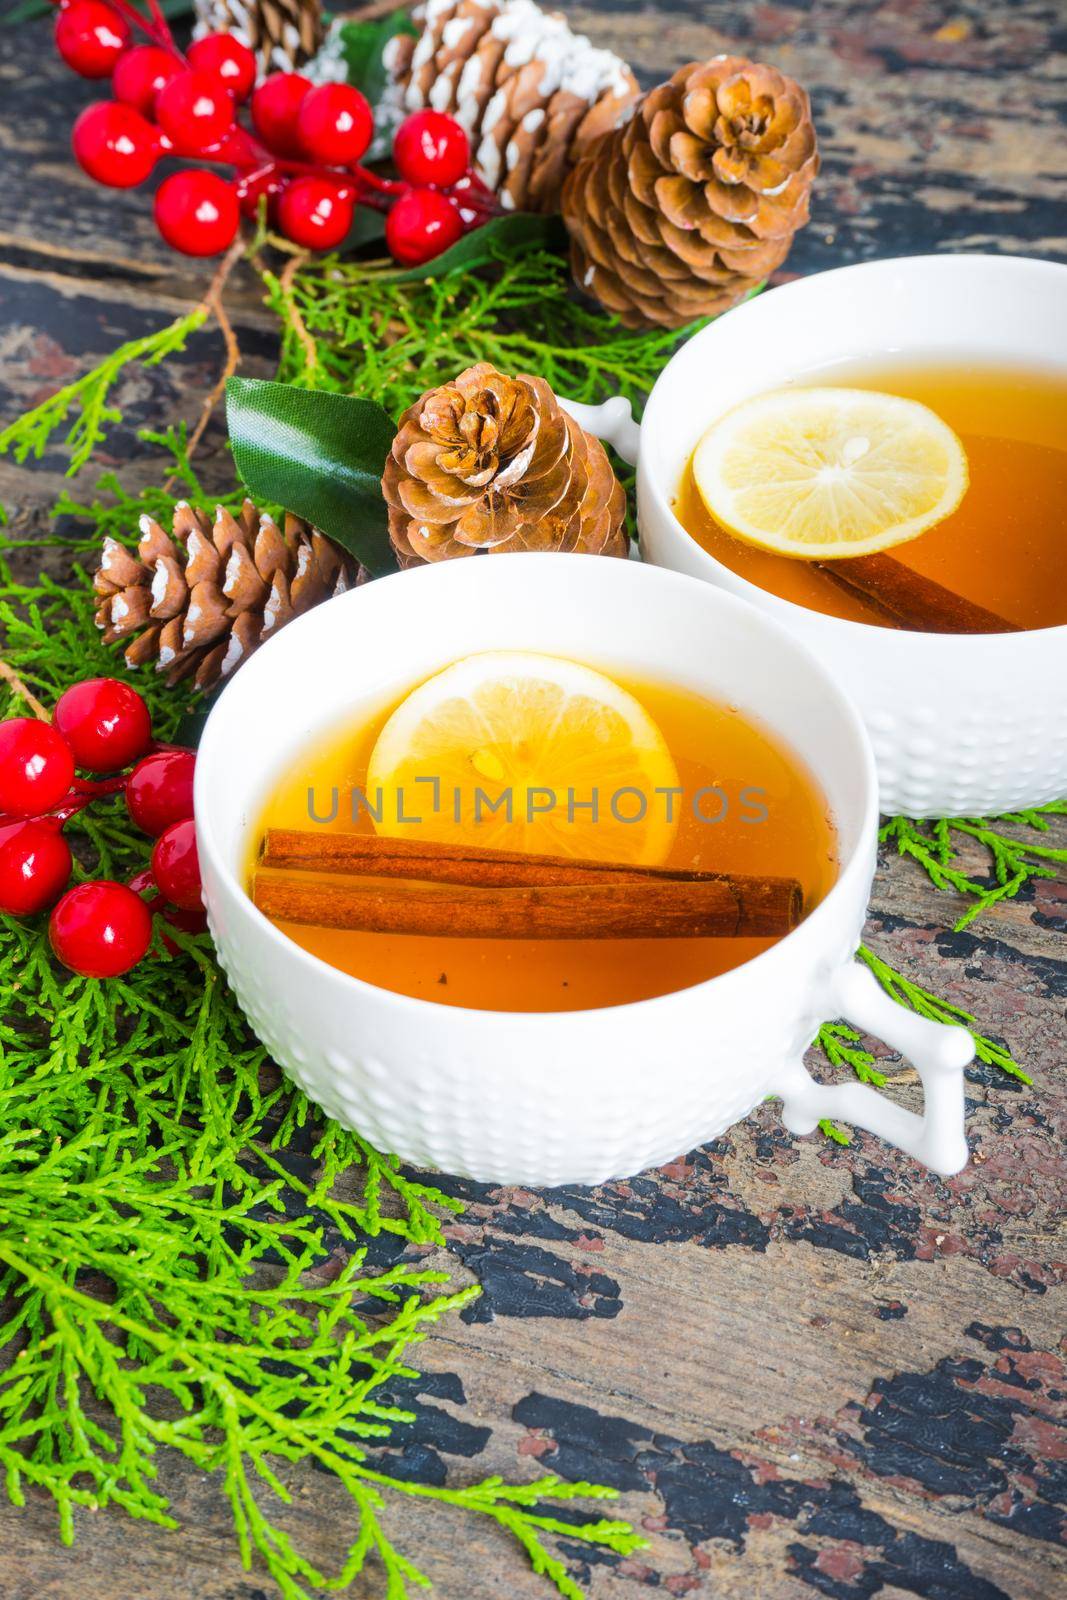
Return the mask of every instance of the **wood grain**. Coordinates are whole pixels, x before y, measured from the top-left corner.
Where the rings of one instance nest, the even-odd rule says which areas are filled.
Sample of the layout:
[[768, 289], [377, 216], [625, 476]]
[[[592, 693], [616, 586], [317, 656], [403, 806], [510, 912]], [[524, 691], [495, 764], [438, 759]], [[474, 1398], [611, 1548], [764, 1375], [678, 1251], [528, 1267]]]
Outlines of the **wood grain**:
[[[1045, 882], [953, 935], [957, 897], [937, 894], [913, 864], [883, 854], [866, 939], [910, 977], [972, 1011], [1033, 1073], [1032, 1089], [977, 1066], [967, 1088], [972, 1165], [944, 1183], [862, 1134], [848, 1149], [787, 1136], [770, 1105], [706, 1149], [626, 1183], [535, 1193], [450, 1182], [469, 1207], [448, 1232], [457, 1279], [481, 1281], [483, 1299], [443, 1324], [421, 1349], [424, 1377], [399, 1394], [418, 1414], [383, 1457], [400, 1470], [441, 1480], [546, 1469], [618, 1485], [621, 1510], [644, 1526], [652, 1548], [631, 1560], [587, 1559], [564, 1545], [566, 1563], [594, 1600], [636, 1600], [651, 1594], [722, 1600], [900, 1600], [1047, 1600], [1065, 1581], [1064, 1147], [1067, 885]], [[575, 22], [628, 58], [647, 85], [685, 61], [733, 47], [777, 63], [811, 88], [825, 161], [812, 217], [782, 277], [895, 253], [986, 249], [1067, 258], [1064, 21], [1052, 1], [808, 0], [742, 7], [688, 0], [669, 6], [619, 1], [568, 9]], [[157, 241], [145, 193], [103, 192], [77, 173], [66, 150], [70, 121], [100, 89], [72, 78], [53, 60], [44, 22], [0, 31], [0, 80], [5, 106], [0, 193], [0, 412], [5, 419], [83, 370], [119, 340], [157, 326], [202, 294], [207, 277]], [[262, 1571], [241, 1572], [219, 1485], [171, 1458], [160, 1469], [183, 1529], [163, 1535], [114, 1513], [77, 1512], [74, 1550], [59, 1545], [51, 1503], [32, 1496], [23, 1512], [0, 1504], [0, 1593], [9, 1600], [262, 1600], [272, 1591]], [[534, 1600], [547, 1594], [503, 1537], [436, 1509], [394, 1505], [388, 1526], [448, 1600]], [[119, 397], [129, 416], [108, 447], [130, 485], [147, 482], [157, 464], [134, 430], [194, 416], [224, 354], [216, 333], [205, 330], [179, 360], [125, 378]], [[288, 1526], [316, 1561], [336, 1565], [352, 1530], [351, 1511], [332, 1479], [308, 1469], [284, 1473], [295, 1494]], [[0, 497], [25, 535], [45, 531], [64, 463], [51, 453], [31, 472], [0, 461]], [[249, 279], [228, 296], [253, 373], [271, 372], [270, 326]], [[202, 458], [208, 485], [224, 482], [229, 466], [217, 424]], [[917, 1107], [914, 1075], [889, 1056], [894, 1095]], [[61, 569], [59, 551], [21, 552], [22, 570]], [[360, 1600], [380, 1600], [378, 1573], [349, 1591]]]

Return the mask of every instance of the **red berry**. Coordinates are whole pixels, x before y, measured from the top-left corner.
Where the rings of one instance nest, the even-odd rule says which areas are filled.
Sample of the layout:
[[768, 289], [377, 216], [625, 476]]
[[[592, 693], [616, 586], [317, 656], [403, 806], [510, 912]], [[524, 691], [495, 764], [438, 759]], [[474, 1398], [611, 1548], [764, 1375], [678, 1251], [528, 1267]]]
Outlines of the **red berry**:
[[373, 118], [369, 104], [358, 89], [343, 83], [325, 83], [311, 90], [301, 101], [297, 121], [297, 131], [303, 150], [312, 160], [326, 165], [346, 166], [359, 161], [369, 146], [373, 132]]
[[72, 865], [70, 849], [59, 827], [50, 821], [26, 820], [0, 826], [0, 912], [10, 915], [30, 915], [42, 910], [56, 899], [69, 881]]
[[168, 81], [183, 70], [181, 61], [168, 51], [154, 45], [140, 45], [124, 53], [116, 64], [112, 80], [112, 89], [116, 99], [132, 107], [148, 118], [152, 115], [157, 94]]
[[60, 961], [80, 975], [100, 978], [113, 977], [128, 971], [144, 957], [151, 941], [152, 919], [146, 904], [132, 889], [119, 883], [104, 880], [80, 884], [64, 894], [51, 914], [49, 932], [53, 950]]
[[154, 168], [159, 152], [155, 130], [139, 111], [117, 100], [91, 104], [77, 117], [72, 134], [72, 148], [76, 159], [84, 171], [97, 182], [116, 188], [130, 188], [144, 181]]
[[97, 79], [110, 76], [130, 39], [130, 28], [112, 7], [101, 0], [74, 0], [58, 12], [55, 25], [55, 42], [58, 52], [69, 67], [83, 77]]
[[172, 143], [176, 153], [189, 156], [201, 155], [219, 144], [234, 127], [234, 104], [232, 95], [214, 75], [189, 69], [178, 74], [166, 82], [156, 97], [155, 112], [157, 121]]
[[58, 731], [48, 723], [32, 718], [15, 718], [0, 723], [0, 813], [21, 817], [39, 816], [55, 807], [67, 794], [74, 776], [74, 759], [68, 746]]
[[251, 117], [256, 132], [271, 151], [278, 155], [298, 158], [302, 153], [297, 123], [301, 104], [312, 88], [311, 81], [299, 73], [275, 73], [266, 78], [254, 91], [251, 103]]
[[458, 240], [463, 232], [463, 223], [456, 208], [447, 197], [432, 188], [413, 188], [399, 198], [386, 217], [386, 244], [392, 256], [402, 265], [418, 265], [436, 257]]
[[181, 909], [192, 911], [202, 907], [201, 882], [194, 820], [188, 818], [170, 825], [158, 839], [152, 853], [151, 869], [156, 885], [167, 900]]
[[186, 52], [190, 66], [198, 72], [215, 77], [228, 89], [237, 103], [243, 103], [251, 92], [256, 81], [256, 59], [251, 49], [230, 33], [214, 33], [195, 40]]
[[232, 186], [216, 174], [198, 169], [174, 173], [162, 183], [155, 196], [155, 219], [161, 235], [172, 247], [192, 256], [204, 256], [216, 254], [227, 248], [235, 237], [240, 219], [236, 194]]
[[312, 175], [304, 175], [286, 185], [277, 202], [278, 225], [285, 237], [295, 243], [310, 249], [323, 250], [334, 248], [342, 243], [352, 226], [354, 206], [350, 195], [331, 179]]
[[470, 158], [469, 140], [465, 131], [455, 119], [443, 113], [430, 109], [417, 112], [406, 119], [396, 133], [393, 149], [395, 163], [402, 177], [412, 184], [448, 187], [457, 182], [467, 171]]
[[157, 837], [174, 822], [191, 817], [193, 813], [193, 782], [196, 756], [192, 750], [167, 749], [157, 751], [145, 757], [134, 769], [126, 785], [126, 801], [129, 814], [134, 823], [148, 835]]
[[137, 760], [146, 750], [151, 738], [151, 717], [142, 695], [127, 684], [111, 678], [94, 678], [72, 685], [61, 696], [54, 709], [54, 724], [71, 750], [76, 765], [91, 772], [103, 773], [117, 771]]

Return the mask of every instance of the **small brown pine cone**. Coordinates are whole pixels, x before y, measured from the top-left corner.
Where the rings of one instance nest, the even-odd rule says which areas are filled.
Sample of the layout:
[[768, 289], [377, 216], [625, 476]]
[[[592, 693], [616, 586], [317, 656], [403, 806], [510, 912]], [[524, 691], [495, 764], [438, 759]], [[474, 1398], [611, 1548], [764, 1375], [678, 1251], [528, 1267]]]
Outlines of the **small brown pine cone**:
[[175, 503], [170, 535], [149, 516], [142, 517], [136, 553], [111, 537], [105, 540], [93, 587], [102, 601], [95, 617], [107, 643], [122, 643], [130, 668], [154, 663], [170, 686], [193, 676], [197, 688], [210, 692], [255, 650], [293, 617], [363, 581], [368, 575], [356, 560], [298, 518], [287, 514], [283, 530], [246, 499], [238, 519], [220, 505], [213, 518], [183, 501]]
[[412, 13], [419, 35], [399, 34], [388, 44], [384, 60], [391, 77], [380, 109], [392, 121], [428, 106], [454, 116], [468, 132], [476, 172], [499, 196], [504, 209], [556, 212], [563, 179], [582, 151], [605, 131], [613, 128], [638, 97], [638, 86], [628, 66], [609, 51], [594, 48], [586, 37], [573, 34], [560, 13], [544, 13], [530, 0], [430, 0]]
[[547, 382], [532, 376], [507, 377], [485, 362], [468, 369], [452, 382], [424, 394], [403, 416], [382, 478], [392, 541], [401, 567], [480, 552], [567, 551], [618, 556], [628, 555], [624, 494], [600, 442], [584, 431], [561, 407]]
[[569, 174], [563, 190], [562, 209], [571, 240], [574, 281], [631, 327], [677, 325], [727, 309], [776, 269], [787, 255], [794, 233], [808, 221], [809, 194], [820, 164], [808, 97], [795, 82], [774, 69], [738, 57], [719, 57], [705, 64], [689, 64], [643, 98], [629, 123], [599, 140]]
[[194, 37], [216, 32], [231, 32], [255, 53], [260, 76], [277, 71], [292, 71], [302, 66], [319, 51], [324, 39], [325, 25], [321, 0], [196, 0], [195, 10], [197, 16]]

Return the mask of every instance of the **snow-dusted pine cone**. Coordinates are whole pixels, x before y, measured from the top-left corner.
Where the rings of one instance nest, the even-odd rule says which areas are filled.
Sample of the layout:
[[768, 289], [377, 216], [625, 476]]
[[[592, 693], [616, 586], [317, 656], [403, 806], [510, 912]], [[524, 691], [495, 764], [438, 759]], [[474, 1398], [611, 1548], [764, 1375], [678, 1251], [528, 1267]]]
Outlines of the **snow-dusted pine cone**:
[[424, 394], [402, 417], [382, 479], [389, 510], [390, 535], [401, 567], [484, 551], [568, 551], [619, 556], [629, 553], [624, 523], [625, 497], [601, 443], [582, 429], [561, 407], [547, 382], [532, 376], [507, 377], [487, 363], [478, 363], [451, 382]]
[[321, 0], [196, 0], [195, 9], [197, 17], [194, 38], [216, 32], [231, 32], [256, 53], [260, 75], [300, 68], [320, 49], [326, 33]]
[[510, 210], [556, 212], [565, 175], [590, 142], [615, 127], [638, 98], [639, 88], [628, 66], [610, 51], [594, 48], [586, 37], [573, 34], [561, 14], [546, 14], [531, 0], [427, 0], [412, 13], [419, 35], [399, 34], [388, 43], [384, 60], [391, 77], [378, 111], [383, 120], [399, 121], [404, 115], [427, 106], [453, 115], [469, 133], [476, 172]]
[[95, 617], [107, 643], [122, 643], [129, 667], [153, 664], [173, 684], [195, 675], [196, 687], [211, 691], [257, 648], [295, 616], [361, 582], [368, 575], [356, 560], [297, 517], [286, 515], [284, 530], [246, 499], [238, 520], [220, 506], [213, 517], [181, 500], [174, 505], [171, 535], [149, 516], [142, 517], [136, 554], [111, 537], [105, 540], [93, 587], [102, 600]]
[[644, 96], [628, 124], [600, 140], [569, 173], [561, 207], [572, 242], [572, 268], [577, 283], [630, 326], [675, 326], [728, 309], [783, 262], [796, 231], [808, 221], [809, 195], [819, 164], [808, 98], [798, 84], [775, 69], [741, 58], [725, 56], [681, 68], [669, 81]]

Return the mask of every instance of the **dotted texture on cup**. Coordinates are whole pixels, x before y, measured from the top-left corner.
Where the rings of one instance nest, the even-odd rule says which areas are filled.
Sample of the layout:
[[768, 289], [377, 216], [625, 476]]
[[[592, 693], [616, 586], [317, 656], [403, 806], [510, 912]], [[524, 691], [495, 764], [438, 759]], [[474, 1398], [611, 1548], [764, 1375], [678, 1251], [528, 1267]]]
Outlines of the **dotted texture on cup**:
[[572, 1075], [555, 1094], [541, 1063], [535, 1068], [455, 1050], [446, 1060], [434, 1051], [430, 1026], [425, 1047], [407, 1050], [401, 1064], [390, 1064], [360, 1046], [356, 1021], [350, 1047], [319, 1047], [310, 1041], [304, 996], [264, 982], [231, 943], [220, 949], [220, 960], [247, 1019], [274, 1059], [306, 1095], [334, 1119], [407, 1162], [489, 1182], [549, 1186], [567, 1183], [595, 1183], [657, 1166], [713, 1138], [749, 1113], [766, 1095], [783, 1062], [800, 1056], [813, 1030], [810, 1017], [791, 1022], [770, 1014], [708, 1029], [684, 1052], [664, 1039], [639, 1069], [604, 1074], [605, 1087], [582, 1106]]
[[867, 709], [865, 715], [878, 769], [880, 807], [883, 813], [913, 816], [995, 815], [1067, 796], [1067, 692], [1061, 684], [1057, 696], [1036, 707], [1017, 703], [974, 705], [954, 718], [939, 717], [932, 706], [913, 704]]

